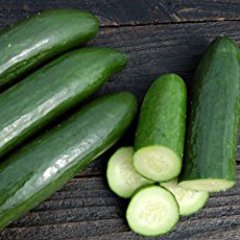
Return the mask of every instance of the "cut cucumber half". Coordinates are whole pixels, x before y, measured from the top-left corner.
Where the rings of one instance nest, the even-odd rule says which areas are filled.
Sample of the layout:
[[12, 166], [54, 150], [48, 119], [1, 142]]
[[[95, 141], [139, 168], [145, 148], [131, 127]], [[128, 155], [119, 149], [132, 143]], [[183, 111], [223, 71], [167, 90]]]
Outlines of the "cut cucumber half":
[[200, 191], [204, 191], [215, 192], [224, 191], [228, 189], [233, 187], [235, 185], [235, 181], [233, 181], [222, 179], [200, 179], [198, 180], [189, 180], [180, 182], [179, 185], [180, 186], [183, 188], [191, 190], [195, 190], [197, 189]]
[[155, 181], [167, 181], [177, 177], [181, 169], [185, 135], [186, 118], [187, 93], [185, 84], [182, 78], [175, 74], [164, 74], [158, 78], [152, 83], [145, 96], [141, 108], [134, 143], [134, 147], [136, 152], [134, 156], [134, 166], [139, 173], [144, 176]]
[[107, 168], [107, 180], [110, 187], [112, 191], [116, 193], [119, 197], [127, 198], [131, 197], [134, 192], [140, 187], [147, 184], [151, 184], [153, 182], [139, 175], [134, 169], [132, 164], [134, 151], [133, 147], [124, 147], [119, 149], [111, 156], [111, 157], [108, 163]]
[[142, 235], [147, 236], [155, 236], [164, 234], [170, 231], [175, 226], [179, 219], [179, 208], [177, 203], [173, 195], [168, 191], [161, 187], [157, 186], [149, 186], [143, 188], [136, 193], [131, 200], [127, 209], [126, 217], [129, 227], [135, 232]]
[[158, 182], [161, 181], [166, 181], [173, 178], [177, 177], [179, 175], [181, 168], [181, 161], [174, 151], [173, 152], [170, 148], [163, 146], [149, 146], [139, 149], [134, 155], [133, 159], [133, 164], [135, 168], [139, 173], [145, 177]]
[[199, 63], [194, 75], [190, 98], [189, 111], [184, 161], [183, 168], [179, 177], [180, 186], [188, 189], [199, 190], [214, 192], [224, 191], [234, 186], [237, 181], [236, 170], [236, 162], [240, 109], [240, 53], [238, 45], [230, 38], [223, 36], [213, 41], [206, 51]]
[[175, 197], [178, 203], [180, 211], [180, 215], [185, 216], [191, 215], [192, 214], [198, 211], [203, 208], [207, 201], [209, 197], [209, 193], [204, 191], [197, 191], [187, 190], [179, 186], [176, 179], [170, 181], [169, 182], [161, 183], [161, 187], [162, 186], [172, 193]]

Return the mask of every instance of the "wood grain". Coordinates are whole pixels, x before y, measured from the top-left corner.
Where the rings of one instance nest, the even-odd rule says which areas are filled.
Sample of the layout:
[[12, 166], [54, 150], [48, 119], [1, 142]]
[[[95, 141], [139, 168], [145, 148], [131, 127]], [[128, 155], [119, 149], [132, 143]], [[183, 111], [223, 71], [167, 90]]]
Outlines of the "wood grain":
[[[30, 239], [39, 240], [52, 239], [56, 240], [61, 239], [87, 239], [91, 240], [104, 239], [117, 239], [121, 240], [130, 239], [147, 239], [135, 236], [128, 228], [124, 218], [127, 202], [118, 198], [109, 190], [107, 185], [102, 177], [95, 177], [91, 178], [87, 177], [85, 178], [77, 178], [72, 180], [61, 190], [28, 214], [12, 224], [5, 230], [0, 233], [0, 239], [9, 240], [26, 240]], [[226, 237], [232, 236], [232, 239], [238, 239], [240, 227], [240, 168], [238, 165], [238, 183], [236, 187], [228, 191], [222, 193], [212, 194], [205, 208], [201, 212], [190, 217], [183, 217], [173, 232], [161, 238], [150, 238], [153, 239], [177, 239], [181, 240], [186, 239], [220, 239], [231, 239]]]
[[240, 25], [238, 21], [231, 22], [205, 23], [193, 23], [161, 25], [141, 26], [130, 26], [118, 28], [103, 28], [97, 38], [88, 45], [91, 46], [104, 46], [117, 48], [122, 50], [129, 55], [129, 63], [127, 68], [119, 74], [111, 79], [101, 91], [102, 92], [118, 90], [129, 90], [136, 94], [141, 99], [150, 83], [160, 74], [168, 72], [175, 72], [183, 76], [189, 85], [193, 71], [204, 51], [211, 41], [220, 35], [228, 35], [240, 43]]
[[39, 1], [35, 0], [1, 0], [0, 5], [0, 26], [4, 26], [9, 25], [24, 17], [31, 15], [33, 13], [46, 9], [71, 7], [90, 11], [97, 15], [100, 20], [102, 26], [108, 26], [131, 25], [164, 23], [183, 22], [215, 21], [232, 20], [240, 20], [240, 2], [237, 0], [206, 0], [202, 1], [190, 0], [123, 0], [60, 0], [43, 0]]

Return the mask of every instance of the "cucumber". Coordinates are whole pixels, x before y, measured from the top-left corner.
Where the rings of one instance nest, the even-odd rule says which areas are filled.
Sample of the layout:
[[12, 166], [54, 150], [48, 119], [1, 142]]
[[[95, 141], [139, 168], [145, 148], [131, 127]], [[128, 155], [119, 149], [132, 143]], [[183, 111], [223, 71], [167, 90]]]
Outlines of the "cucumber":
[[185, 216], [187, 216], [197, 212], [204, 207], [209, 197], [209, 193], [208, 192], [200, 191], [187, 190], [179, 186], [177, 180], [175, 179], [168, 182], [161, 183], [161, 187], [162, 186], [172, 193], [175, 197], [178, 203], [180, 212], [180, 215]]
[[107, 167], [107, 180], [110, 187], [112, 191], [116, 193], [119, 196], [123, 198], [127, 198], [131, 197], [136, 190], [140, 187], [144, 185], [150, 184], [153, 182], [139, 175], [134, 169], [132, 164], [134, 151], [133, 147], [123, 147], [119, 149], [111, 156], [111, 157], [108, 162]]
[[0, 89], [4, 86], [11, 85], [16, 79], [47, 60], [94, 37], [98, 31], [98, 21], [92, 14], [73, 9], [58, 9], [56, 10], [51, 10], [39, 13], [26, 20], [20, 22], [0, 34], [0, 50], [1, 54], [0, 63]]
[[236, 174], [235, 163], [237, 147], [237, 138], [240, 109], [240, 56], [239, 49], [233, 41], [226, 37], [219, 37], [210, 45], [200, 62], [195, 73], [192, 87], [192, 91], [189, 120], [187, 132], [186, 154], [180, 181], [179, 186], [192, 190], [215, 192], [227, 189], [233, 187], [236, 181]]
[[117, 141], [122, 135], [132, 120], [136, 112], [137, 106], [136, 99], [132, 94], [123, 92], [116, 94], [105, 96], [92, 102], [79, 111], [75, 113], [62, 123], [43, 134], [8, 157], [0, 166], [0, 229], [2, 229], [10, 223], [25, 213], [44, 200], [61, 187], [78, 172], [83, 169], [97, 157], [105, 151]]
[[120, 70], [126, 65], [127, 59], [126, 55], [114, 49], [102, 48], [86, 48], [70, 52], [61, 56], [42, 68], [30, 75], [25, 79], [7, 90], [0, 95], [0, 110], [1, 114], [0, 123], [0, 157], [33, 134], [57, 116], [87, 97], [101, 87], [112, 74]]
[[158, 78], [150, 87], [144, 99], [141, 109], [135, 140], [135, 148], [136, 152], [133, 158], [133, 165], [138, 172], [145, 177], [157, 181], [167, 181], [179, 175], [181, 169], [184, 141], [185, 130], [186, 110], [186, 86], [182, 79], [177, 74], [165, 74]]
[[157, 186], [147, 186], [140, 190], [134, 195], [129, 204], [126, 215], [128, 224], [131, 229], [135, 232], [142, 235], [147, 236], [156, 236], [161, 235], [167, 233], [173, 229], [179, 219], [179, 210], [178, 205], [173, 195], [168, 191], [161, 187]]

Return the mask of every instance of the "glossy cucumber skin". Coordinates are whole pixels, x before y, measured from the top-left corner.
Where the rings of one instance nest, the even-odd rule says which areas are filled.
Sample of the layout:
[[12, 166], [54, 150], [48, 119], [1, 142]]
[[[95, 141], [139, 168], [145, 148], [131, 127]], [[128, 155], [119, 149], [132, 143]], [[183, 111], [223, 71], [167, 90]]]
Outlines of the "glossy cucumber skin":
[[168, 147], [176, 153], [181, 159], [182, 157], [184, 143], [186, 114], [186, 91], [186, 86], [182, 79], [177, 74], [165, 74], [154, 81], [147, 92], [142, 105], [135, 139], [135, 149], [137, 150], [143, 147], [158, 145]]
[[179, 180], [218, 179], [223, 179], [235, 181], [236, 177], [235, 164], [237, 145], [237, 133], [240, 111], [240, 57], [239, 50], [233, 41], [225, 37], [219, 37], [210, 45], [200, 62], [195, 73], [193, 81], [189, 118], [187, 132], [186, 151], [182, 174]]
[[10, 85], [14, 82], [15, 78], [19, 78], [23, 74], [47, 60], [94, 37], [98, 31], [98, 20], [92, 14], [74, 9], [58, 9], [54, 10], [51, 10], [39, 13], [29, 18], [14, 25], [0, 34], [0, 49], [1, 53], [0, 64], [0, 90], [3, 86]]
[[104, 152], [118, 140], [122, 135], [131, 122], [137, 110], [137, 103], [135, 98], [131, 93], [123, 92], [102, 97], [92, 102], [49, 131], [43, 134], [8, 157], [0, 166], [0, 229], [2, 229], [11, 222], [44, 200], [61, 187], [78, 172], [82, 170], [98, 156]]
[[70, 52], [61, 56], [47, 65], [30, 75], [24, 80], [15, 85], [0, 95], [0, 110], [1, 114], [0, 123], [0, 157], [37, 131], [46, 124], [62, 113], [90, 95], [102, 86], [112, 74], [120, 70], [126, 65], [127, 59], [126, 55], [114, 49], [106, 48], [85, 48]]

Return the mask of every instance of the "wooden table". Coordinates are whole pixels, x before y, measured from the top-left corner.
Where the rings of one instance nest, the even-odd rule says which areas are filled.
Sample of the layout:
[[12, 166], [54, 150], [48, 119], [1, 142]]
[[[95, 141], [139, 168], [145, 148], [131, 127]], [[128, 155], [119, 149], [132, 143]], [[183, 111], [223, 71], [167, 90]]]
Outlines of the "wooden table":
[[[124, 90], [132, 91], [141, 100], [149, 85], [160, 73], [175, 72], [183, 76], [190, 87], [193, 71], [199, 59], [206, 47], [217, 35], [227, 34], [240, 43], [240, 0], [206, 0], [202, 1], [190, 0], [93, 0], [0, 0], [0, 28], [4, 28], [18, 20], [44, 9], [64, 7], [71, 7], [88, 10], [96, 14], [100, 20], [101, 28], [97, 38], [87, 45], [94, 46], [107, 46], [121, 49], [129, 55], [129, 66], [119, 74], [115, 76], [99, 91], [98, 95], [103, 93]], [[108, 188], [105, 178], [105, 167], [107, 159], [113, 150], [111, 150], [85, 171], [69, 182], [65, 187], [25, 216], [12, 224], [5, 230], [0, 233], [0, 240], [47, 240], [52, 239], [81, 240], [111, 240], [146, 239], [131, 233], [124, 219], [127, 202], [116, 197]], [[188, 218], [182, 218], [174, 231], [166, 236], [152, 239], [196, 239], [200, 240], [217, 239], [240, 240], [240, 167], [238, 167], [238, 185], [231, 190], [220, 194], [213, 194], [204, 210], [197, 214]], [[124, 145], [131, 144], [133, 135], [133, 127], [118, 145]], [[240, 160], [240, 154], [236, 159]]]

